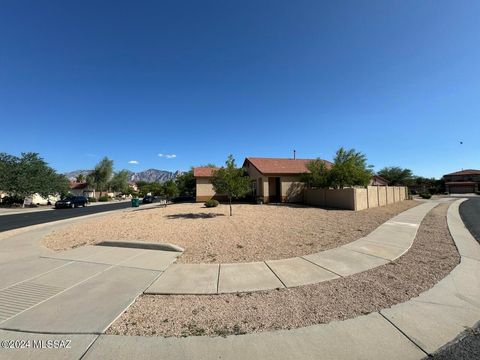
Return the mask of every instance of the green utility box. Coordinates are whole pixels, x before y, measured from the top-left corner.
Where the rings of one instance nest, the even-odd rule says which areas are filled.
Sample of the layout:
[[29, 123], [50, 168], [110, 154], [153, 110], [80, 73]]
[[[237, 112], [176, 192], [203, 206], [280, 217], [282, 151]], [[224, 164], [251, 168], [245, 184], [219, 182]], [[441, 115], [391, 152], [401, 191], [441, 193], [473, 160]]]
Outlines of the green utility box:
[[131, 201], [132, 207], [139, 207], [140, 203], [140, 199], [137, 198], [133, 198]]

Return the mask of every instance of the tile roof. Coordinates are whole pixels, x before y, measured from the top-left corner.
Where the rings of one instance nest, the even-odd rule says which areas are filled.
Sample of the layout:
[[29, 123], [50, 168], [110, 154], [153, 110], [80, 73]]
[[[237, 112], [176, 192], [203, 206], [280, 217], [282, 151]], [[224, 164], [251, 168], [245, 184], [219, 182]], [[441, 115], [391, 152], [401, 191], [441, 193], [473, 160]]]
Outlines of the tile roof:
[[[304, 173], [308, 171], [306, 164], [316, 159], [298, 159], [276, 158], [263, 158], [249, 157], [245, 159], [244, 167], [248, 160], [257, 170], [263, 174], [299, 174]], [[331, 167], [332, 163], [323, 159], [327, 167]]]
[[194, 177], [210, 177], [212, 176], [214, 171], [219, 169], [216, 167], [196, 167], [193, 169], [194, 173]]
[[476, 175], [480, 174], [480, 170], [472, 169], [467, 169], [463, 170], [447, 174], [443, 175], [445, 176], [454, 175]]
[[75, 182], [70, 182], [70, 189], [83, 189], [88, 187], [86, 186], [88, 186], [86, 182], [79, 183]]

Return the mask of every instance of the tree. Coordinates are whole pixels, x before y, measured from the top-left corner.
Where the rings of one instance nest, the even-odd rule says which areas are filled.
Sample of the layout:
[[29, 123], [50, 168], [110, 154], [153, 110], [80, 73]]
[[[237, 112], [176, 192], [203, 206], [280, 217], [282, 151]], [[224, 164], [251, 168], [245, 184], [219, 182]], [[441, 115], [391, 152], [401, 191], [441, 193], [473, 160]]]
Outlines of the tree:
[[157, 182], [148, 183], [143, 181], [138, 181], [137, 184], [140, 196], [143, 197], [150, 193], [154, 196], [163, 196], [164, 194], [164, 190], [163, 185]]
[[388, 181], [390, 185], [394, 186], [399, 185], [407, 185], [411, 183], [413, 175], [411, 169], [403, 169], [399, 167], [394, 166], [390, 167], [385, 167], [381, 169], [377, 174], [382, 177]]
[[330, 172], [325, 162], [318, 158], [306, 164], [306, 166], [309, 171], [310, 172], [302, 174], [302, 180], [308, 187], [323, 188], [328, 188], [330, 185]]
[[342, 147], [337, 150], [333, 165], [330, 171], [330, 185], [335, 188], [341, 188], [353, 186], [367, 186], [371, 178], [373, 173], [370, 165], [367, 165], [367, 158], [363, 153], [355, 151], [355, 149], [351, 149], [347, 150]]
[[0, 153], [0, 188], [10, 196], [23, 199], [37, 193], [41, 196], [46, 197], [50, 195], [63, 194], [68, 191], [68, 179], [63, 175], [59, 174], [53, 169], [36, 153], [23, 153], [18, 157], [4, 153]]
[[190, 171], [183, 173], [177, 177], [175, 181], [178, 188], [179, 194], [183, 196], [190, 196], [195, 197], [196, 189], [196, 181], [193, 173], [193, 169], [190, 170]]
[[113, 173], [113, 160], [108, 159], [108, 157], [104, 157], [95, 167], [95, 168], [87, 177], [87, 182], [89, 186], [93, 186], [97, 191], [100, 191], [100, 196], [102, 196], [102, 192], [108, 190], [108, 185]]
[[214, 190], [217, 194], [223, 194], [228, 197], [230, 209], [230, 216], [232, 216], [232, 200], [244, 196], [251, 191], [250, 179], [247, 177], [243, 168], [237, 168], [233, 156], [229, 155], [226, 161], [226, 166], [213, 172], [213, 176], [211, 182], [213, 186]]
[[85, 181], [85, 177], [84, 174], [80, 173], [76, 176], [76, 182], [79, 183], [83, 183]]
[[128, 192], [129, 187], [128, 183], [129, 173], [127, 170], [122, 170], [116, 173], [115, 173], [110, 181], [109, 186], [113, 191], [118, 192], [124, 193]]
[[173, 198], [178, 195], [179, 191], [176, 182], [172, 180], [167, 180], [163, 185], [163, 192], [167, 200]]

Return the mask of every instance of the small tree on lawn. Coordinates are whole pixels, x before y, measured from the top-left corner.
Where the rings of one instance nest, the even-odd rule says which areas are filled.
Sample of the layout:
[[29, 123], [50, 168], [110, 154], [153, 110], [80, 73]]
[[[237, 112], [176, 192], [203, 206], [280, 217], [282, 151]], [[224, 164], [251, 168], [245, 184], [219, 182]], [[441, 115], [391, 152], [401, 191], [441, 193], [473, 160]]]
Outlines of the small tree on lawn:
[[232, 199], [236, 199], [244, 196], [251, 191], [250, 179], [245, 176], [245, 170], [242, 168], [236, 168], [234, 157], [231, 154], [226, 161], [226, 166], [215, 171], [214, 172], [211, 182], [213, 186], [214, 190], [217, 194], [223, 194], [228, 197], [230, 209], [230, 216], [232, 216]]

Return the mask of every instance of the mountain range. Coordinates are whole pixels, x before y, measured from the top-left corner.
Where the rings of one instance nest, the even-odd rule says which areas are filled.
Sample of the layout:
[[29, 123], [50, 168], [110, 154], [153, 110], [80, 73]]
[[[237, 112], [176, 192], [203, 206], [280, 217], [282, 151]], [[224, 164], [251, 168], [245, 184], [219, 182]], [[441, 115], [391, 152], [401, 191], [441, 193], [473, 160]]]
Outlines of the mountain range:
[[[136, 172], [128, 171], [129, 175], [129, 181], [132, 182], [142, 181], [151, 182], [157, 182], [162, 183], [172, 179], [173, 180], [177, 178], [177, 177], [183, 173], [181, 171], [177, 171], [173, 172], [169, 171], [154, 169], [148, 169], [140, 172]], [[70, 180], [75, 180], [80, 173], [86, 177], [92, 170], [76, 170], [63, 174]]]

